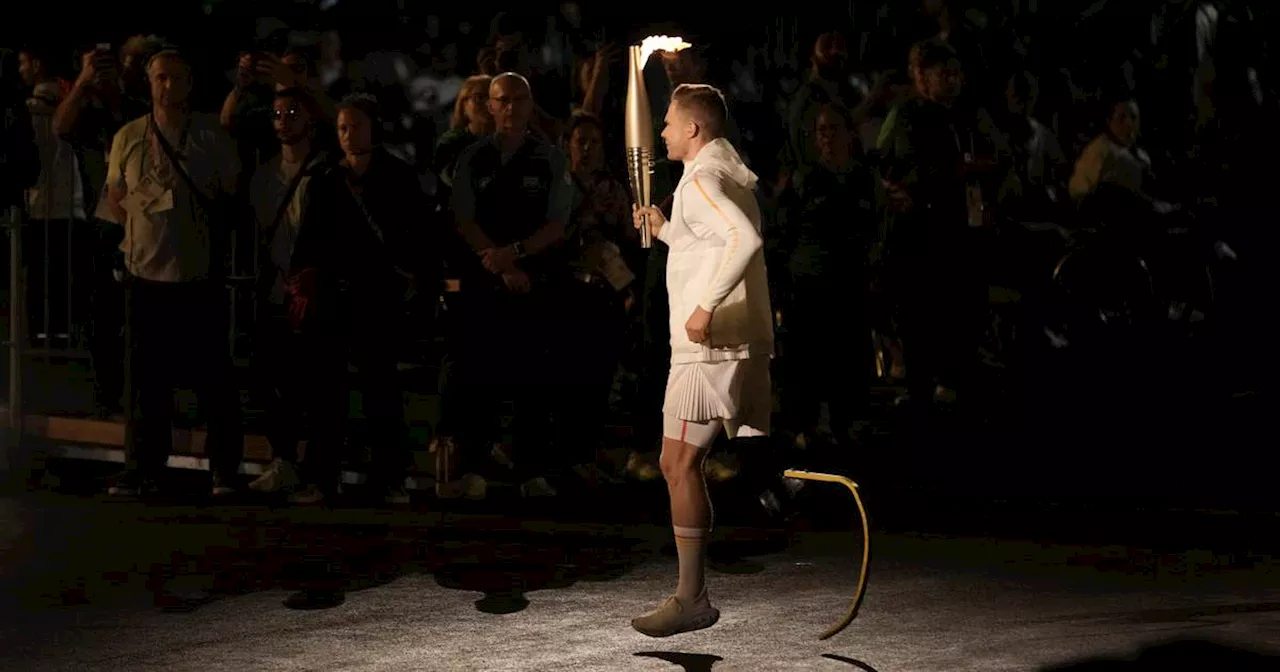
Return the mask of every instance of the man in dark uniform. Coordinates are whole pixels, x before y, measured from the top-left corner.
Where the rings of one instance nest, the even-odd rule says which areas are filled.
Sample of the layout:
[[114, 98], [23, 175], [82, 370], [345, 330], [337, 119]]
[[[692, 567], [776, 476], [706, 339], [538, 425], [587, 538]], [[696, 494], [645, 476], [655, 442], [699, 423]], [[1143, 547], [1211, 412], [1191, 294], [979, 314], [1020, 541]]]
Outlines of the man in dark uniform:
[[515, 400], [516, 464], [521, 468], [522, 494], [532, 496], [557, 494], [545, 478], [551, 467], [565, 466], [550, 459], [550, 421], [556, 400], [565, 396], [546, 386], [555, 384], [559, 360], [566, 360], [568, 335], [564, 333], [565, 289], [573, 280], [565, 246], [565, 224], [570, 214], [572, 190], [563, 152], [528, 132], [534, 104], [528, 82], [515, 72], [497, 75], [491, 83], [488, 106], [496, 127], [496, 134], [469, 147], [459, 158], [454, 181], [454, 210], [460, 235], [475, 254], [475, 262], [460, 270], [465, 332], [457, 345], [460, 372], [444, 416], [460, 430], [461, 461], [474, 467], [454, 470], [465, 475], [461, 487], [470, 498], [484, 497], [485, 480], [474, 465], [487, 454], [495, 438], [497, 401]]
[[338, 104], [337, 127], [342, 157], [307, 186], [308, 202], [289, 263], [290, 310], [297, 336], [295, 347], [315, 356], [301, 384], [311, 386], [308, 413], [320, 421], [311, 427], [307, 456], [314, 487], [294, 501], [316, 502], [333, 493], [338, 483], [347, 409], [346, 374], [348, 360], [356, 365], [362, 390], [368, 443], [372, 451], [371, 485], [387, 504], [405, 504], [406, 439], [403, 400], [397, 374], [397, 356], [405, 303], [416, 296], [431, 306], [440, 286], [439, 252], [424, 226], [428, 215], [427, 199], [413, 169], [381, 146], [378, 103], [370, 97], [355, 95]]

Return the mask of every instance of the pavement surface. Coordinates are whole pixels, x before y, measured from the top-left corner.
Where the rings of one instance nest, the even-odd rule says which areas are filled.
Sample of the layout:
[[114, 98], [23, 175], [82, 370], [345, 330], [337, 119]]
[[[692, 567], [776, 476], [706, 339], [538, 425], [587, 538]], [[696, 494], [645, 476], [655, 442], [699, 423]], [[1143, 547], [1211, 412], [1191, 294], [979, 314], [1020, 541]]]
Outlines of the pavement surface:
[[[1214, 642], [1165, 652], [1179, 663], [1149, 669], [1179, 669], [1204, 654], [1193, 669], [1277, 669], [1280, 638], [1280, 568], [1264, 547], [1276, 528], [1249, 522], [1262, 544], [1231, 534], [1209, 541], [1190, 526], [1182, 536], [1149, 537], [1155, 522], [1105, 513], [1012, 514], [989, 510], [981, 516], [951, 506], [951, 523], [902, 520], [873, 530], [870, 586], [858, 617], [847, 630], [826, 642], [817, 637], [841, 616], [855, 588], [862, 533], [842, 513], [807, 517], [785, 528], [731, 523], [716, 529], [709, 579], [710, 593], [724, 615], [717, 626], [659, 641], [632, 631], [628, 620], [653, 607], [673, 589], [677, 568], [668, 525], [623, 511], [621, 501], [574, 502], [580, 515], [543, 516], [532, 506], [505, 506], [520, 516], [477, 510], [447, 510], [433, 499], [408, 510], [275, 508], [255, 503], [219, 507], [187, 502], [118, 502], [87, 493], [36, 491], [0, 497], [0, 670], [459, 670], [745, 670], [984, 671], [1060, 669], [1084, 659], [1158, 656], [1158, 645], [1186, 639]], [[284, 603], [301, 590], [346, 598], [331, 608], [295, 609]]]
[[[1280, 602], [1280, 506], [1272, 480], [1278, 461], [1270, 443], [1273, 396], [1212, 394], [1183, 375], [1183, 359], [1152, 357], [1140, 371], [1125, 361], [1082, 357], [1054, 362], [1026, 383], [939, 419], [894, 418], [884, 397], [861, 445], [831, 454], [797, 455], [799, 467], [850, 474], [861, 483], [874, 527], [869, 591], [852, 626], [829, 641], [816, 638], [842, 615], [855, 588], [862, 540], [848, 496], [836, 486], [805, 491], [801, 518], [784, 527], [764, 525], [748, 497], [730, 484], [713, 490], [717, 521], [708, 582], [722, 621], [710, 630], [655, 641], [632, 631], [629, 620], [657, 605], [675, 587], [676, 563], [662, 483], [615, 485], [595, 493], [563, 487], [560, 502], [531, 503], [501, 492], [483, 505], [440, 502], [422, 493], [409, 510], [284, 508], [258, 499], [217, 506], [194, 499], [118, 503], [101, 496], [100, 474], [62, 473], [58, 491], [0, 493], [0, 670], [315, 670], [534, 671], [705, 670], [964, 671], [1115, 669], [1072, 665], [1091, 659], [1137, 660], [1136, 669], [1280, 670]], [[36, 411], [87, 408], [88, 386], [33, 371], [26, 402]], [[429, 390], [416, 407], [429, 426], [435, 409]], [[179, 475], [207, 493], [208, 473]]]

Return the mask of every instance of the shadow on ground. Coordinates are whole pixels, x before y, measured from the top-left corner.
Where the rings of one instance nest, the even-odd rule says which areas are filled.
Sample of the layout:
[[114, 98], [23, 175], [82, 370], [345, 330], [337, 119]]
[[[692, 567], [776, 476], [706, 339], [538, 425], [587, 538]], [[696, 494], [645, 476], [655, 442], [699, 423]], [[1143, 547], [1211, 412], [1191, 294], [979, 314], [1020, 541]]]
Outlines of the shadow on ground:
[[[567, 588], [580, 581], [613, 581], [655, 555], [675, 556], [672, 540], [653, 526], [639, 539], [636, 528], [563, 516], [545, 506], [523, 505], [520, 519], [493, 513], [454, 515], [432, 500], [414, 510], [388, 511], [364, 508], [289, 508], [254, 502], [213, 506], [179, 498], [142, 502], [121, 502], [93, 494], [95, 483], [67, 478], [61, 492], [29, 492], [5, 503], [15, 520], [13, 539], [0, 539], [0, 550], [13, 550], [0, 572], [17, 578], [7, 596], [26, 609], [45, 610], [106, 602], [149, 600], [164, 611], [191, 612], [223, 598], [276, 589], [291, 591], [283, 606], [304, 611], [341, 606], [347, 594], [383, 585], [410, 574], [429, 574], [444, 588], [482, 593], [474, 607], [484, 614], [512, 614], [528, 608], [532, 592]], [[755, 574], [765, 567], [749, 558], [786, 550], [790, 535], [757, 531], [731, 532], [713, 541], [708, 569], [725, 574]], [[599, 501], [595, 513], [622, 510]]]
[[1280, 657], [1260, 653], [1203, 640], [1183, 640], [1151, 647], [1128, 659], [1095, 659], [1042, 669], [1042, 672], [1103, 672], [1114, 670], [1137, 672], [1141, 671], [1178, 672], [1184, 670], [1230, 670], [1234, 672], [1268, 672], [1280, 669]]
[[[569, 587], [579, 581], [607, 581], [621, 577], [654, 553], [642, 540], [598, 533], [537, 531], [503, 526], [497, 530], [481, 521], [449, 526], [389, 524], [297, 522], [283, 514], [269, 518], [161, 513], [141, 522], [148, 530], [119, 529], [113, 543], [131, 546], [127, 557], [81, 557], [63, 564], [57, 575], [48, 574], [28, 584], [26, 596], [51, 607], [89, 603], [111, 591], [145, 588], [160, 609], [177, 612], [193, 611], [221, 598], [276, 589], [295, 591], [283, 603], [293, 609], [323, 609], [341, 605], [347, 594], [380, 586], [412, 574], [432, 574], [442, 587], [484, 593], [475, 604], [478, 611], [495, 614], [515, 613], [529, 606], [528, 592]], [[180, 525], [207, 527], [208, 542], [201, 548], [188, 536], [182, 545], [165, 543], [165, 536], [154, 532]], [[41, 596], [30, 595], [40, 585]]]
[[878, 672], [875, 668], [864, 662], [853, 658], [832, 654], [823, 654], [822, 658], [845, 663], [862, 672]]
[[723, 660], [720, 656], [708, 654], [652, 651], [648, 652], [638, 652], [632, 655], [638, 657], [651, 658], [668, 662], [680, 667], [686, 672], [710, 672], [713, 668], [714, 664]]

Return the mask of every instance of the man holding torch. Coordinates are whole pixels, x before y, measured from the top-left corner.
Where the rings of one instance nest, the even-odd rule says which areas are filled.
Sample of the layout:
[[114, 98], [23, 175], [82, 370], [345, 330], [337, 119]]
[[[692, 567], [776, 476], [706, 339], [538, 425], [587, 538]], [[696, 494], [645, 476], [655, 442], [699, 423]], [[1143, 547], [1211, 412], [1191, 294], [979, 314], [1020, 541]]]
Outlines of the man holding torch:
[[659, 208], [640, 203], [633, 207], [634, 226], [668, 245], [667, 289], [670, 307], [672, 361], [663, 408], [663, 438], [660, 466], [668, 485], [679, 564], [677, 591], [652, 612], [631, 621], [635, 630], [659, 638], [712, 626], [720, 613], [710, 603], [705, 585], [705, 556], [713, 517], [702, 465], [716, 436], [723, 429], [730, 438], [768, 436], [772, 406], [769, 367], [773, 349], [772, 315], [762, 248], [760, 211], [754, 194], [757, 179], [723, 135], [728, 113], [722, 92], [710, 86], [684, 84], [674, 90], [662, 133], [670, 160], [684, 162], [684, 173], [675, 191], [670, 222]]

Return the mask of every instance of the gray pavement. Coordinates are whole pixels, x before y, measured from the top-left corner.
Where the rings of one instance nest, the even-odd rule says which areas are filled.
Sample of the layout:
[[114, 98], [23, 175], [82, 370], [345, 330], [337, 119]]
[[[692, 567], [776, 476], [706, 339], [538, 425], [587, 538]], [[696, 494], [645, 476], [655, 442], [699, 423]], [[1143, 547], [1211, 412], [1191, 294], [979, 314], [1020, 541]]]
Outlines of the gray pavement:
[[[823, 643], [816, 637], [842, 613], [854, 588], [859, 554], [858, 534], [842, 530], [773, 533], [742, 527], [720, 529], [709, 589], [724, 616], [715, 628], [658, 641], [631, 631], [628, 619], [652, 607], [673, 588], [676, 567], [666, 526], [645, 524], [613, 525], [442, 513], [144, 505], [49, 493], [29, 493], [0, 500], [0, 670], [717, 670], [1003, 671], [1043, 669], [1090, 657], [1134, 655], [1143, 647], [1192, 637], [1262, 651], [1280, 644], [1280, 572], [1268, 556], [1245, 558], [1223, 554], [911, 533], [874, 534], [871, 585], [859, 616], [845, 632]], [[302, 585], [348, 587], [344, 604], [326, 610], [292, 610], [281, 602]]]

